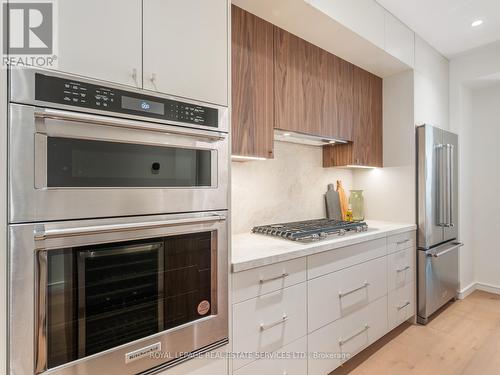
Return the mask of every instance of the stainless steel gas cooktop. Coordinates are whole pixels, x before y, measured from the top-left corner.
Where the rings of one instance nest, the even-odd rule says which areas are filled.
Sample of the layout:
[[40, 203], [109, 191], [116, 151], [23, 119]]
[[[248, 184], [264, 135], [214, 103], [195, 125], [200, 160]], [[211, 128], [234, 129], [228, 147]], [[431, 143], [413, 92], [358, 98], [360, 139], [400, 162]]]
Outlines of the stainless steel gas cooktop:
[[280, 237], [294, 241], [308, 242], [322, 240], [334, 235], [341, 236], [351, 232], [364, 232], [368, 230], [368, 225], [364, 222], [350, 222], [331, 219], [318, 219], [295, 222], [258, 226], [253, 228], [252, 232], [276, 237]]

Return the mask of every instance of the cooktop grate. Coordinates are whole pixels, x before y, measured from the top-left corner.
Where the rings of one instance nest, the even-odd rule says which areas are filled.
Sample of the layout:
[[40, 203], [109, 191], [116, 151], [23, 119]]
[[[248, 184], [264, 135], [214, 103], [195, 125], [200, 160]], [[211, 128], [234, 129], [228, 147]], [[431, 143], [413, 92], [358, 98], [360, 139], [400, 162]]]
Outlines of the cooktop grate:
[[335, 235], [343, 235], [349, 232], [360, 232], [367, 231], [368, 227], [366, 223], [361, 221], [355, 222], [350, 222], [333, 219], [315, 219], [317, 220], [312, 220], [275, 224], [254, 227], [251, 232], [277, 237], [281, 237], [290, 240], [307, 242], [319, 240]]

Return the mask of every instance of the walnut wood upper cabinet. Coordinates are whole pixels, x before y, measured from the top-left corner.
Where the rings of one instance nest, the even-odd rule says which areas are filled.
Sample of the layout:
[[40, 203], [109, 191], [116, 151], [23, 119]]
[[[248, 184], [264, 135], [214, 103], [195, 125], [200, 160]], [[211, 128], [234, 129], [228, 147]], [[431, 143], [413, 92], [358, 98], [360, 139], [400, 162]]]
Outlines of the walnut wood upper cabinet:
[[273, 25], [236, 6], [232, 5], [232, 151], [233, 155], [252, 156], [268, 158], [273, 158], [274, 118], [273, 61], [274, 57], [273, 42]]
[[326, 121], [327, 89], [328, 54], [327, 52], [284, 30], [276, 27], [274, 32], [275, 58], [275, 128], [308, 134], [319, 135], [323, 132]]
[[331, 146], [325, 146], [323, 149], [323, 167], [346, 166], [358, 166], [383, 167], [383, 149], [382, 96], [382, 79], [354, 65], [353, 72], [354, 101], [353, 106], [353, 126], [352, 143], [342, 144]]
[[352, 134], [353, 83], [353, 65], [330, 53], [286, 31], [275, 27], [275, 128], [321, 136], [326, 136], [346, 140], [351, 140]]

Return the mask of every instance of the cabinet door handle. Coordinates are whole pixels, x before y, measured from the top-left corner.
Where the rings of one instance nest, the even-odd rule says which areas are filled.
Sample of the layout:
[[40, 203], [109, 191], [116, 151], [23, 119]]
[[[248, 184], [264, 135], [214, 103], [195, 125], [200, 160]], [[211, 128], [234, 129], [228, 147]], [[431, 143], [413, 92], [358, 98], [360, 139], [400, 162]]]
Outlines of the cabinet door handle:
[[403, 272], [410, 269], [411, 267], [408, 265], [402, 268], [397, 269], [396, 272], [399, 273]]
[[339, 345], [341, 346], [345, 344], [349, 341], [365, 332], [366, 331], [370, 328], [368, 324], [364, 324], [366, 325], [361, 329], [349, 337], [345, 339], [340, 339], [339, 341]]
[[400, 245], [401, 245], [406, 243], [410, 241], [410, 239], [405, 239], [407, 240], [400, 241], [395, 244]]
[[365, 281], [362, 285], [356, 288], [346, 292], [339, 292], [339, 298], [342, 298], [348, 295], [360, 290], [369, 286], [370, 284], [370, 283]]
[[289, 276], [289, 274], [285, 272], [280, 275], [275, 277], [264, 279], [261, 278], [259, 281], [260, 284], [264, 284], [264, 283], [281, 279], [283, 279]]
[[397, 309], [400, 310], [410, 305], [410, 301], [407, 301], [406, 303], [400, 306], [397, 306]]
[[279, 320], [275, 322], [267, 324], [261, 323], [260, 326], [260, 331], [264, 331], [271, 328], [284, 323], [289, 319], [287, 315], [285, 314], [283, 314], [282, 318]]
[[136, 87], [140, 87], [138, 83], [138, 77], [137, 70], [138, 69], [134, 68], [133, 67], [131, 76], [134, 82]]
[[155, 91], [158, 91], [156, 84], [156, 82], [157, 78], [155, 73], [152, 73], [150, 79], [150, 81]]

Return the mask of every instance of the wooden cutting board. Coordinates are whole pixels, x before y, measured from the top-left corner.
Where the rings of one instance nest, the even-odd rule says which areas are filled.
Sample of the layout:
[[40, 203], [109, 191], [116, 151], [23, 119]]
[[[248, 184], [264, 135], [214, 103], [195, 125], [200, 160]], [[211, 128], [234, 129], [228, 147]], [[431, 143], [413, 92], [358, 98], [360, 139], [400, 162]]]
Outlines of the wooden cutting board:
[[348, 208], [348, 200], [344, 189], [341, 181], [337, 179], [337, 191], [339, 195], [340, 207], [342, 220], [346, 220], [346, 216]]

